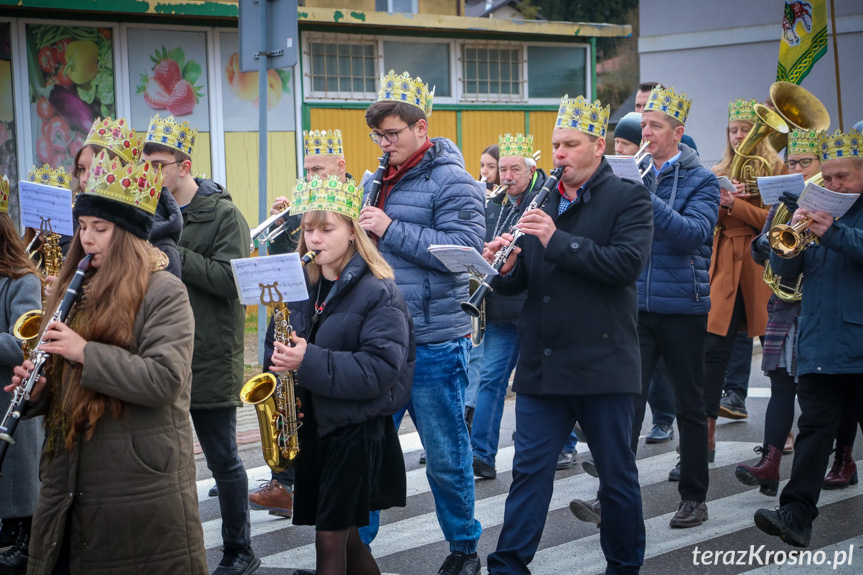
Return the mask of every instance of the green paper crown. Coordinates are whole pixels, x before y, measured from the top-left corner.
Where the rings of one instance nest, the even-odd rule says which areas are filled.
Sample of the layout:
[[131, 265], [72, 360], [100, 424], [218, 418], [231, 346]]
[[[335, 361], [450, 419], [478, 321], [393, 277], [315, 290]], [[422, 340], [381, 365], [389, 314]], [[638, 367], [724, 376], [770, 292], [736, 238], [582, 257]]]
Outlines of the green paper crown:
[[733, 121], [741, 121], [756, 122], [756, 115], [754, 109], [754, 105], [758, 103], [755, 99], [750, 100], [742, 99], [738, 99], [729, 103], [729, 123]]
[[499, 157], [519, 157], [532, 158], [533, 152], [533, 135], [526, 135], [518, 133], [514, 135], [508, 134], [504, 134], [499, 137]]
[[342, 183], [338, 176], [332, 175], [323, 179], [316, 177], [310, 181], [298, 180], [294, 189], [293, 202], [290, 209], [292, 215], [321, 210], [328, 211], [343, 215], [358, 221], [363, 199], [363, 190], [352, 178]]
[[824, 133], [823, 131], [794, 129], [788, 136], [788, 140], [786, 153], [788, 156], [796, 154], [810, 154], [818, 157], [821, 147], [821, 143]]

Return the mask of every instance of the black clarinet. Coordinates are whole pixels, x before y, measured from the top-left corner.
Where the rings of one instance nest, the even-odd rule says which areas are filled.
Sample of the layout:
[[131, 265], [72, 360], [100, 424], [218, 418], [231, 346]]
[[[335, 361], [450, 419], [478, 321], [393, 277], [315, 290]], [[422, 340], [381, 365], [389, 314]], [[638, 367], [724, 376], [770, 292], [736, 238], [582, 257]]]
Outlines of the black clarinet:
[[[471, 296], [469, 300], [461, 303], [462, 310], [472, 317], [480, 317], [480, 305], [491, 290], [490, 283], [495, 274], [487, 274]], [[546, 202], [550, 193], [557, 185], [564, 168], [560, 167], [553, 169], [544, 185], [527, 208], [524, 213], [534, 209], [542, 208]], [[516, 228], [513, 233], [513, 240], [508, 246], [498, 251], [492, 264], [495, 271], [499, 272], [516, 246], [516, 243], [525, 233]]]
[[390, 153], [386, 152], [379, 158], [379, 165], [373, 176], [373, 179], [370, 185], [364, 207], [371, 206], [376, 207], [379, 201], [382, 188], [382, 183], [389, 161]]
[[[39, 349], [44, 341], [44, 332], [38, 343], [30, 354], [29, 359], [34, 366], [26, 378], [14, 391], [11, 403], [0, 425], [0, 470], [10, 445], [14, 444], [13, 434], [21, 418], [30, 406], [29, 401], [32, 392], [43, 372], [50, 355]], [[79, 297], [79, 291], [83, 282], [85, 274], [88, 270], [93, 256], [88, 255], [81, 260], [61, 302], [49, 322], [65, 322], [70, 310]]]

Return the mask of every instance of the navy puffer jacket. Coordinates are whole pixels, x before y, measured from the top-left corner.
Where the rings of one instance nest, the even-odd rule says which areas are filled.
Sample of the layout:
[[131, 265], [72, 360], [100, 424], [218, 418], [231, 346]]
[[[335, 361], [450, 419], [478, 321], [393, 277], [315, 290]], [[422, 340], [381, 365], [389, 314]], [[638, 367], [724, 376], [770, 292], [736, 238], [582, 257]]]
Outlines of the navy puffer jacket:
[[654, 219], [654, 233], [650, 258], [638, 281], [639, 311], [668, 314], [703, 315], [710, 311], [709, 286], [709, 271], [714, 230], [718, 218], [719, 202], [719, 184], [715, 175], [701, 165], [696, 153], [684, 144], [678, 144], [681, 155], [678, 161], [655, 177], [653, 172], [647, 175], [644, 183], [650, 189]]
[[[405, 174], [392, 188], [387, 197], [384, 211], [393, 220], [379, 242], [378, 249], [394, 271], [396, 283], [402, 291], [412, 316], [417, 344], [435, 344], [465, 336], [471, 332], [470, 317], [460, 309], [460, 303], [467, 300], [469, 282], [467, 274], [452, 274], [442, 263], [429, 253], [427, 248], [433, 244], [448, 244], [470, 246], [481, 252], [485, 235], [484, 186], [467, 173], [461, 151], [447, 138], [432, 138], [433, 146], [427, 151], [419, 164]], [[367, 173], [361, 184], [366, 187], [372, 176]]]

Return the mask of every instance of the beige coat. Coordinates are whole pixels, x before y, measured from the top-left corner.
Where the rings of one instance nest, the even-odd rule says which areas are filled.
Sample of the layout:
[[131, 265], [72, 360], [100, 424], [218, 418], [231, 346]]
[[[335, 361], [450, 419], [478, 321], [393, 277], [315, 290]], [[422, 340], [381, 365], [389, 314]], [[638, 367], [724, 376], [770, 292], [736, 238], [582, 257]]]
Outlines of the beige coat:
[[43, 452], [41, 464], [42, 489], [33, 521], [28, 575], [50, 575], [57, 559], [67, 526], [70, 530], [70, 561], [72, 574], [103, 575], [206, 574], [207, 566], [196, 492], [193, 441], [189, 413], [194, 322], [185, 286], [169, 272], [154, 272], [134, 324], [135, 345], [130, 350], [93, 342], [87, 343], [81, 385], [124, 401], [127, 413], [116, 419], [107, 415], [98, 422], [93, 439], [80, 441], [71, 452], [62, 446], [51, 456]]

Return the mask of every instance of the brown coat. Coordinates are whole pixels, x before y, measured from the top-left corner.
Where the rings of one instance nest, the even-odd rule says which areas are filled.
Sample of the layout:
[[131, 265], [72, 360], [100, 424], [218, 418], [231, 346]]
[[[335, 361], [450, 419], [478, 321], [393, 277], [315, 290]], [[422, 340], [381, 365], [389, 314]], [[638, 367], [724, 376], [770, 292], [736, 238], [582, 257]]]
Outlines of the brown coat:
[[65, 529], [69, 527], [71, 573], [93, 575], [172, 574], [207, 574], [207, 566], [196, 491], [192, 433], [189, 414], [194, 323], [186, 289], [180, 280], [164, 270], [153, 273], [133, 327], [136, 344], [130, 350], [94, 342], [87, 343], [81, 385], [125, 401], [126, 413], [117, 419], [106, 415], [98, 422], [92, 440], [80, 440], [71, 452], [62, 446], [53, 454], [42, 453], [40, 497], [33, 521], [28, 575], [50, 575], [63, 543]]
[[713, 253], [710, 269], [710, 288], [711, 308], [708, 318], [708, 332], [723, 336], [727, 334], [738, 289], [742, 292], [746, 310], [745, 325], [749, 337], [764, 335], [767, 322], [767, 302], [772, 292], [763, 280], [763, 267], [755, 263], [750, 254], [750, 245], [753, 238], [762, 231], [769, 209], [761, 207], [760, 198], [749, 198], [745, 200], [737, 198], [731, 211], [720, 207], [717, 230], [714, 236]]

